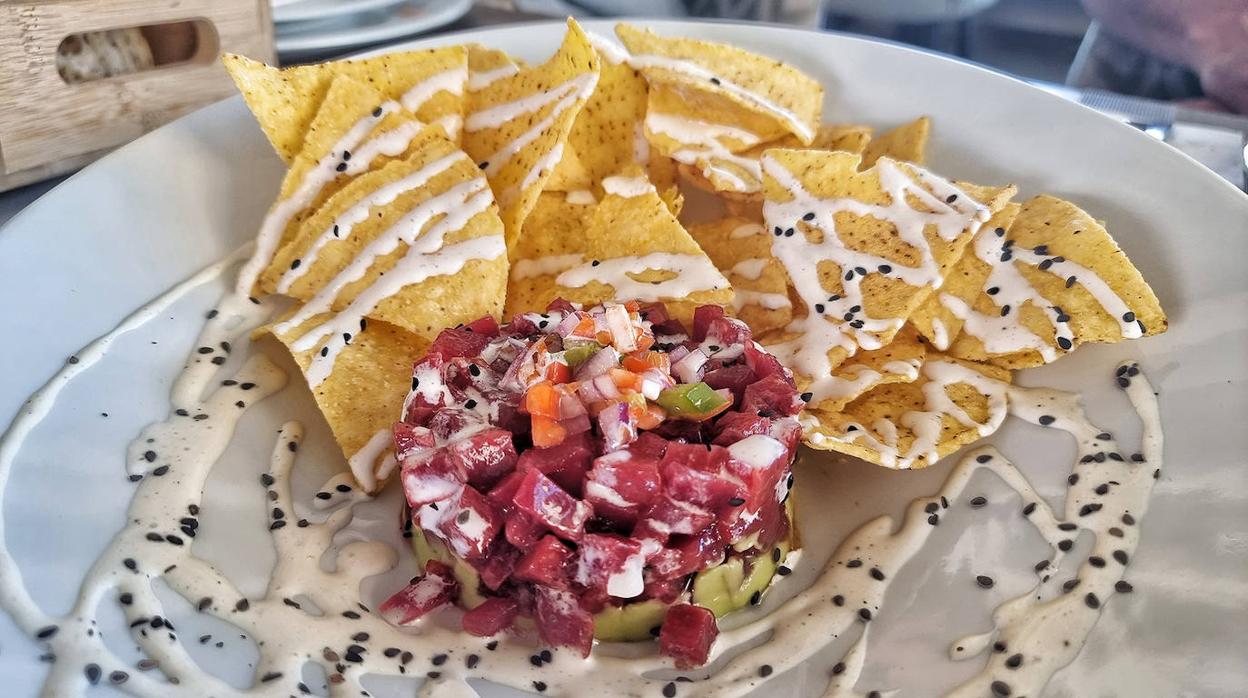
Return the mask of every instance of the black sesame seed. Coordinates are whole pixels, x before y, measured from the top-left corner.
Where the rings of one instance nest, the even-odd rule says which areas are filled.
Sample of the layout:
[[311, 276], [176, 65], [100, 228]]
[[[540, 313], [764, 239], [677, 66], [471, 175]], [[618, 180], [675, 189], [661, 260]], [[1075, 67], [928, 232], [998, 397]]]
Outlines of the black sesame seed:
[[891, 273], [892, 269], [891, 265], [886, 264], [882, 264], [878, 266], [878, 271], [883, 274]]
[[885, 575], [880, 569], [873, 567], [870, 571], [870, 576], [874, 579], [878, 581], [882, 581], [885, 579]]
[[1034, 511], [1036, 507], [1036, 502], [1029, 502], [1022, 510], [1022, 514], [1025, 516], [1030, 516]]
[[1122, 320], [1127, 323], [1134, 322], [1136, 318], [1133, 312], [1128, 311], [1122, 315]]
[[1073, 546], [1073, 541], [1069, 539], [1063, 539], [1057, 543], [1058, 549], [1064, 552], [1070, 551]]
[[784, 236], [787, 237], [792, 237], [795, 233], [795, 229], [793, 228], [787, 228], [784, 232]]
[[765, 664], [759, 667], [758, 674], [760, 677], [765, 678], [769, 676], [774, 672], [773, 668], [769, 665]]
[[1128, 556], [1126, 552], [1122, 550], [1115, 550], [1112, 554], [1113, 558], [1118, 562], [1123, 565], [1128, 564]]
[[939, 509], [939, 505], [935, 502], [929, 502], [925, 507], [925, 512], [930, 514], [931, 513], [936, 513]]
[[970, 500], [970, 506], [977, 508], [987, 505], [987, 499], [983, 496], [976, 496]]
[[662, 690], [662, 695], [666, 698], [674, 698], [677, 694], [677, 688], [674, 682], [669, 682], [665, 684]]
[[328, 346], [323, 346], [320, 351], [320, 356], [323, 357], [327, 357], [329, 350]]
[[468, 399], [464, 404], [465, 409], [472, 410], [477, 406], [477, 401], [474, 399]]
[[994, 696], [999, 696], [1003, 697], [1011, 695], [1011, 688], [1004, 682], [998, 680], [993, 682], [989, 685]]
[[709, 79], [712, 84], [716, 85], [720, 85], [721, 83], [720, 79], [716, 77], [712, 77]]
[[824, 305], [820, 303], [821, 304], [815, 304], [814, 308], [816, 313], [823, 314], [826, 309]]
[[260, 678], [261, 683], [267, 683], [273, 681], [282, 677], [284, 675], [280, 672], [268, 672]]
[[249, 600], [245, 598], [238, 601], [235, 605], [235, 610], [240, 612], [244, 612], [248, 610], [250, 606]]
[[776, 574], [782, 576], [787, 576], [792, 573], [792, 569], [784, 565], [780, 565], [776, 570]]
[[976, 575], [976, 582], [978, 586], [985, 589], [989, 589], [993, 587], [995, 583], [992, 577], [985, 575]]
[[728, 503], [732, 506], [737, 507], [735, 506], [740, 506], [744, 504], [746, 500], [743, 498], [737, 497], [733, 497], [735, 498], [730, 499]]
[[1050, 564], [1048, 560], [1042, 560], [1034, 565], [1034, 571], [1038, 572], [1047, 568]]
[[831, 673], [834, 675], [838, 675], [844, 672], [846, 668], [845, 664], [842, 662], [837, 662], [832, 668]]
[[435, 666], [442, 666], [448, 660], [448, 655], [443, 653], [435, 655], [431, 658], [431, 663]]
[[803, 215], [802, 220], [809, 221], [813, 220], [817, 215], [813, 212], [809, 212]]
[[858, 611], [858, 615], [860, 619], [864, 622], [870, 622], [872, 615], [870, 610], [866, 608], [860, 608]]
[[154, 532], [150, 532], [145, 535], [145, 537], [148, 541], [157, 542], [163, 542], [164, 538], [161, 534]]
[[117, 685], [124, 684], [129, 678], [128, 673], [118, 670], [110, 673], [109, 678], [110, 683]]
[[1102, 505], [1098, 503], [1091, 503], [1083, 506], [1079, 512], [1079, 516], [1087, 516], [1102, 509]]
[[102, 673], [98, 664], [90, 663], [85, 666], [84, 673], [90, 685], [97, 685]]
[[933, 526], [938, 525], [939, 521], [939, 516], [936, 514], [931, 514], [927, 519], [928, 523]]
[[749, 600], [750, 606], [756, 606], [760, 604], [761, 598], [761, 591], [756, 590], [752, 594]]
[[832, 599], [833, 604], [839, 607], [843, 606], [845, 601], [843, 596], [838, 594], [833, 596]]
[[50, 639], [56, 635], [59, 630], [59, 626], [53, 625], [49, 625], [38, 630], [36, 634], [36, 638], [42, 640]]
[[1069, 338], [1059, 336], [1056, 341], [1060, 349], [1065, 351], [1069, 351], [1073, 346], [1073, 344]]
[[1089, 608], [1096, 609], [1100, 607], [1100, 602], [1097, 596], [1092, 593], [1088, 593], [1085, 597], [1085, 603]]
[[1102, 557], [1098, 556], [1089, 556], [1088, 560], [1087, 560], [1090, 565], [1097, 568], [1102, 568], [1106, 566], [1106, 561]]
[[1097, 486], [1094, 490], [1095, 493], [1099, 495], [1104, 495], [1108, 493], [1109, 488], [1108, 484], [1103, 483]]
[[1134, 517], [1128, 513], [1124, 513], [1121, 519], [1122, 522], [1127, 525], [1134, 525], [1135, 521]]
[[1129, 583], [1124, 580], [1119, 580], [1115, 585], [1115, 590], [1119, 593], [1131, 593], [1133, 590], [1133, 586]]
[[1056, 420], [1054, 416], [1048, 415], [1041, 415], [1038, 420], [1041, 425], [1047, 426], [1053, 424]]
[[591, 265], [591, 266], [595, 267], [600, 265], [601, 264], [600, 260], [592, 260]]
[[1058, 525], [1059, 530], [1066, 531], [1072, 531], [1078, 528], [1074, 523], [1064, 522]]
[[1007, 304], [1001, 308], [1000, 313], [1001, 316], [1004, 317], [1009, 314], [1011, 307]]
[[534, 689], [539, 692], [545, 692], [547, 689], [547, 684], [542, 681], [534, 681], [533, 684]]
[[123, 565], [128, 569], [132, 571], [137, 571], [138, 566], [136, 561], [131, 558], [127, 558], [123, 560]]
[[861, 567], [864, 563], [859, 559], [852, 559], [847, 562], [846, 565], [849, 568], [854, 568]]

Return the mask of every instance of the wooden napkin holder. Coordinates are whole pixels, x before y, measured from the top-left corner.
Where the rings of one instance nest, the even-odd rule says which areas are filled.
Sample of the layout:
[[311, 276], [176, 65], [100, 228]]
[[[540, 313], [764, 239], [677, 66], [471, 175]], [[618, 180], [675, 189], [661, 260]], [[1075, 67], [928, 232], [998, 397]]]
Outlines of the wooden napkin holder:
[[[221, 52], [234, 52], [269, 61], [273, 58], [273, 30], [268, 0], [0, 0], [0, 192], [77, 169], [117, 146], [194, 109], [233, 94], [234, 86], [219, 60]], [[90, 33], [136, 27], [150, 49], [152, 66], [138, 71], [79, 82], [69, 82], [58, 68], [58, 52], [64, 43]]]

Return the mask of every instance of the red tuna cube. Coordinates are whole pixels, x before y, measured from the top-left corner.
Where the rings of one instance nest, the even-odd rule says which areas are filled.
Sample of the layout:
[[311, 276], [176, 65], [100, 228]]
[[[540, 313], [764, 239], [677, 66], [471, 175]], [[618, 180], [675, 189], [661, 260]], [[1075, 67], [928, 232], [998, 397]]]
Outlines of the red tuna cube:
[[435, 447], [436, 443], [432, 431], [427, 428], [397, 421], [393, 426], [392, 431], [395, 456], [399, 461], [403, 461], [418, 453]]
[[664, 494], [657, 499], [647, 514], [648, 525], [661, 533], [672, 534], [693, 534], [710, 525], [716, 519], [712, 513], [700, 507]]
[[693, 334], [692, 339], [697, 342], [702, 342], [706, 337], [709, 329], [713, 321], [724, 317], [724, 311], [722, 307], [711, 305], [707, 305], [695, 308], [693, 319]]
[[448, 566], [436, 560], [431, 560], [426, 563], [425, 572], [413, 582], [394, 594], [381, 604], [379, 611], [383, 618], [392, 624], [402, 626], [409, 625], [428, 613], [451, 602], [457, 591], [457, 583], [451, 570]]
[[432, 502], [441, 501], [454, 496], [464, 487], [459, 471], [451, 462], [444, 452], [440, 450], [432, 453], [425, 452], [412, 457], [403, 462], [400, 477], [406, 497], [410, 506], [415, 509]]
[[567, 438], [558, 445], [544, 448], [531, 448], [521, 453], [515, 469], [522, 471], [530, 467], [537, 470], [556, 482], [561, 487], [576, 496], [580, 496], [584, 478], [596, 453], [593, 444], [593, 438], [588, 431]]
[[702, 380], [714, 389], [729, 389], [739, 404], [746, 392], [747, 387], [754, 383], [757, 379], [752, 369], [743, 364], [735, 364], [708, 371]]
[[573, 557], [574, 553], [554, 536], [546, 535], [527, 553], [520, 559], [513, 574], [515, 580], [526, 581], [554, 588], [567, 588], [568, 566]]
[[772, 374], [746, 387], [740, 408], [742, 412], [761, 414], [765, 416], [792, 416], [801, 412], [805, 405], [794, 388], [783, 376]]
[[481, 557], [502, 528], [503, 520], [490, 501], [471, 487], [465, 487], [458, 501], [442, 520], [439, 529], [456, 555], [462, 558], [473, 559]]
[[507, 541], [514, 546], [523, 551], [531, 550], [547, 532], [547, 527], [526, 513], [518, 509], [512, 502], [504, 511], [506, 523], [504, 527], [504, 534]]
[[518, 460], [511, 433], [502, 429], [493, 428], [482, 431], [447, 445], [448, 454], [468, 483], [481, 489], [487, 489], [514, 469]]
[[751, 343], [752, 339], [751, 331], [745, 323], [734, 318], [721, 316], [710, 321], [707, 326], [704, 337], [722, 348], [730, 347], [734, 345]]
[[465, 612], [462, 619], [463, 630], [469, 634], [481, 637], [489, 637], [509, 628], [512, 624], [519, 611], [519, 605], [514, 599], [503, 597], [489, 597], [475, 608]]
[[576, 581], [583, 586], [598, 590], [605, 590], [609, 596], [626, 599], [638, 596], [645, 590], [643, 577], [644, 557], [641, 544], [636, 540], [613, 534], [586, 534], [579, 545]]
[[536, 469], [529, 469], [512, 499], [518, 508], [562, 537], [569, 540], [579, 540], [583, 531], [584, 524], [592, 512], [590, 506], [574, 498], [555, 483]]
[[747, 493], [745, 485], [730, 475], [720, 475], [698, 470], [676, 463], [669, 463], [663, 467], [664, 491], [674, 499], [690, 503], [711, 511], [719, 511], [730, 506], [739, 506], [744, 500]]
[[628, 451], [618, 451], [596, 459], [584, 487], [585, 501], [593, 506], [595, 514], [616, 523], [627, 526], [633, 524], [661, 492], [661, 481], [657, 461]]
[[465, 325], [464, 329], [471, 331], [479, 335], [492, 338], [498, 335], [500, 331], [498, 323], [492, 316], [486, 316]]
[[772, 426], [772, 420], [766, 417], [760, 416], [754, 412], [728, 412], [721, 416], [714, 426], [716, 434], [713, 443], [722, 446], [729, 446], [753, 434], [767, 434]]
[[471, 563], [478, 572], [482, 584], [493, 591], [498, 591], [511, 577], [521, 556], [521, 551], [505, 540], [495, 540], [485, 556]]
[[643, 431], [638, 436], [637, 440], [630, 445], [628, 450], [635, 454], [656, 459], [662, 459], [669, 444], [667, 440], [652, 432], [648, 431]]
[[588, 657], [593, 645], [593, 620], [591, 614], [579, 605], [576, 595], [569, 591], [536, 586], [535, 617], [539, 633], [543, 641], [552, 647], [567, 647], [579, 653], [581, 657]]
[[692, 669], [703, 665], [707, 662], [712, 647], [718, 635], [718, 630], [714, 614], [706, 608], [689, 604], [676, 604], [668, 609], [659, 637], [660, 653], [673, 659], [677, 669]]
[[474, 412], [457, 407], [444, 407], [439, 409], [428, 419], [427, 425], [432, 431], [438, 442], [444, 444], [461, 439], [466, 434], [479, 430], [484, 422], [483, 418]]
[[727, 450], [720, 446], [710, 446], [702, 444], [689, 444], [678, 442], [672, 442], [664, 455], [662, 461], [663, 466], [674, 463], [705, 472], [719, 473], [727, 460]]
[[447, 328], [441, 332], [430, 346], [427, 355], [432, 356], [438, 356], [445, 360], [460, 357], [466, 357], [470, 358], [478, 356], [490, 341], [491, 337], [466, 328]]
[[791, 376], [775, 356], [767, 352], [752, 341], [745, 343], [744, 355], [747, 364], [760, 379], [773, 375], [778, 375], [788, 381], [792, 380]]

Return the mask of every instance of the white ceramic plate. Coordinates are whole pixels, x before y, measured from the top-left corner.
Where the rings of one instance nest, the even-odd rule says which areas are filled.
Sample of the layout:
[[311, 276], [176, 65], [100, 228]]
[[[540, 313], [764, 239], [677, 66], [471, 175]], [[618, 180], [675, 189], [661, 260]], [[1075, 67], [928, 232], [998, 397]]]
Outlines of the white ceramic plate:
[[[273, 19], [275, 23], [281, 24], [314, 20], [351, 15], [387, 7], [405, 1], [403, 0], [288, 0], [273, 3]], [[290, 27], [278, 27], [279, 34]]]
[[278, 27], [275, 39], [275, 47], [284, 60], [309, 55], [339, 52], [427, 32], [455, 21], [468, 12], [472, 5], [472, 0], [404, 0], [398, 3], [387, 1], [381, 9], [349, 14], [344, 14], [325, 19]]
[[[1046, 191], [1069, 198], [1101, 217], [1153, 286], [1169, 313], [1172, 327], [1163, 336], [1111, 346], [1087, 346], [1052, 366], [1023, 374], [1020, 382], [1083, 391], [1093, 420], [1133, 444], [1139, 428], [1108, 373], [1119, 359], [1137, 358], [1157, 384], [1166, 431], [1166, 463], [1142, 528], [1142, 542], [1126, 574], [1136, 593], [1113, 597], [1079, 657], [1049, 682], [1050, 696], [1241, 696], [1248, 679], [1248, 469], [1248, 428], [1248, 197], [1183, 155], [1124, 125], [998, 74], [906, 48], [849, 37], [759, 26], [654, 22], [658, 31], [714, 38], [788, 59], [820, 79], [828, 89], [826, 120], [890, 125], [924, 112], [935, 119], [930, 164], [937, 172], [981, 182], [1017, 182], [1024, 196]], [[136, 141], [77, 174], [12, 220], [0, 239], [0, 424], [19, 414], [23, 401], [81, 348], [149, 300], [250, 239], [277, 189], [282, 169], [240, 101], [234, 98], [191, 115]], [[138, 430], [167, 412], [169, 383], [193, 345], [195, 330], [228, 281], [218, 279], [198, 287], [119, 341], [97, 366], [68, 388], [17, 457], [5, 495], [6, 539], [36, 600], [54, 612], [69, 607], [81, 576], [119, 526], [131, 489], [121, 474], [126, 445]], [[896, 691], [899, 696], [934, 696], [975, 671], [977, 662], [953, 663], [944, 658], [951, 639], [990, 628], [989, 610], [1035, 582], [1029, 565], [1048, 550], [1018, 517], [1018, 498], [984, 473], [970, 485], [992, 503], [973, 514], [957, 502], [927, 548], [899, 573], [872, 628], [860, 690]], [[342, 464], [298, 379], [295, 386], [254, 408], [208, 482], [204, 501], [212, 503], [195, 550], [249, 590], [259, 590], [273, 555], [266, 539], [243, 535], [265, 521], [265, 503], [256, 484], [277, 423], [295, 417], [310, 427], [296, 490], [306, 495]], [[825, 528], [802, 530], [810, 548], [825, 548], [847, 529], [938, 489], [953, 459], [921, 472], [895, 472], [819, 455], [803, 466], [807, 478], [824, 480], [839, 493], [813, 507]], [[1060, 506], [1073, 448], [1055, 434], [1011, 420], [991, 441], [1016, 460], [1042, 494]], [[0, 670], [7, 696], [34, 696], [45, 669], [37, 645], [0, 614]], [[536, 61], [556, 46], [564, 29], [559, 22], [439, 37], [413, 46], [474, 40]], [[212, 669], [252, 655], [231, 634], [224, 650], [189, 642], [195, 659]], [[825, 675], [814, 668], [793, 675], [777, 695], [817, 693]], [[184, 637], [220, 631], [184, 608], [171, 611]], [[994, 590], [978, 590], [972, 579], [983, 572], [998, 579]], [[134, 649], [120, 629], [110, 637], [123, 653]], [[245, 682], [249, 670], [228, 675]], [[609, 24], [588, 24], [606, 34]]]

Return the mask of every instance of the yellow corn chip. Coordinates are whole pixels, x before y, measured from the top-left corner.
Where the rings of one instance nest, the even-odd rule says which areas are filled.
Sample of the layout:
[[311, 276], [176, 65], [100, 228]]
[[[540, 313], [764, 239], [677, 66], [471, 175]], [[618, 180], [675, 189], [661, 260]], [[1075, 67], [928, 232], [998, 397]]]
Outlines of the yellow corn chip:
[[339, 61], [301, 66], [280, 70], [240, 56], [226, 54], [222, 60], [274, 148], [286, 162], [291, 162], [301, 149], [308, 129], [335, 77], [346, 76], [367, 84], [388, 100], [395, 100], [423, 121], [441, 124], [452, 138], [456, 137], [462, 112], [462, 94], [467, 75], [467, 57], [464, 47], [453, 46], [395, 53], [364, 59]]
[[755, 114], [767, 117], [785, 131], [792, 133], [804, 144], [812, 142], [821, 119], [823, 90], [819, 83], [795, 68], [776, 60], [723, 44], [690, 39], [661, 37], [649, 31], [626, 24], [617, 24], [616, 33], [632, 55], [630, 64], [640, 69], [651, 84], [681, 86], [693, 92], [721, 96]]
[[834, 395], [831, 371], [860, 348], [872, 351], [887, 344], [960, 256], [982, 222], [1012, 194], [1012, 188], [958, 187], [932, 173], [884, 157], [870, 170], [858, 172], [859, 157], [853, 153], [800, 150], [769, 150], [763, 158], [766, 227], [771, 236], [773, 253], [782, 263], [804, 313], [782, 333], [763, 342], [806, 382], [817, 403]]
[[646, 112], [647, 88], [645, 80], [627, 64], [612, 63], [600, 54], [601, 72], [597, 87], [577, 116], [569, 135], [569, 144], [575, 148], [594, 183], [614, 174], [627, 163], [640, 161], [637, 139], [642, 138], [641, 127]]
[[867, 144], [862, 152], [861, 169], [867, 169], [873, 166], [879, 158], [884, 157], [920, 165], [924, 164], [927, 144], [930, 130], [930, 119], [925, 116], [884, 132]]
[[734, 292], [732, 303], [735, 315], [747, 323], [757, 335], [787, 325], [792, 316], [792, 304], [788, 296], [787, 277], [780, 262], [771, 255], [771, 239], [761, 224], [746, 219], [731, 217], [708, 223], [691, 225], [688, 232], [730, 282]]
[[574, 302], [594, 304], [609, 300], [663, 301], [674, 316], [688, 323], [696, 306], [706, 304], [726, 305], [732, 298], [732, 291], [727, 281], [676, 219], [638, 166], [634, 165], [623, 174], [604, 180], [605, 197], [595, 208], [585, 235], [587, 261], [563, 272], [557, 277], [558, 294]]
[[474, 43], [466, 45], [469, 74], [468, 91], [477, 91], [487, 86], [492, 82], [518, 73], [521, 64], [503, 51]]
[[[401, 328], [379, 321], [372, 321], [341, 351], [329, 376], [312, 389], [313, 396], [350, 466], [353, 475], [364, 490], [373, 493], [381, 489], [387, 470], [393, 467], [390, 440], [391, 427], [398, 418], [410, 387], [413, 365], [429, 346], [428, 341]], [[302, 370], [307, 372], [315, 358], [315, 350], [298, 351], [291, 346], [301, 332], [325, 321], [329, 317], [322, 315], [311, 318], [299, 327], [275, 337], [286, 346]]]
[[944, 325], [945, 337], [930, 329], [924, 332], [939, 347], [943, 341], [954, 356], [1015, 368], [1035, 366], [1053, 361], [1083, 342], [1111, 342], [1164, 332], [1168, 321], [1157, 299], [1140, 274], [1102, 225], [1072, 203], [1049, 196], [1036, 196], [1022, 205], [1013, 221], [984, 227], [950, 276], [950, 282], [924, 304], [928, 315]]
[[500, 205], [509, 250], [513, 252], [524, 221], [534, 206], [543, 187], [561, 158], [565, 141], [579, 110], [595, 87], [599, 71], [599, 60], [583, 31], [573, 20], [569, 20], [567, 33], [559, 51], [544, 64], [496, 80], [476, 91], [469, 92], [469, 108], [465, 123], [464, 149], [485, 173]]
[[561, 158], [546, 182], [543, 191], [562, 192], [591, 191], [593, 179], [580, 158], [577, 149], [569, 143], [563, 149]]
[[1010, 372], [995, 367], [964, 362], [938, 355], [928, 355], [915, 381], [877, 385], [846, 405], [839, 412], [813, 411], [802, 417], [805, 443], [814, 448], [842, 452], [889, 468], [906, 469], [926, 467], [959, 448], [994, 432], [1005, 418]]
[[[878, 349], [867, 351], [860, 351], [833, 370], [834, 384], [826, 393], [828, 397], [817, 402], [813, 401], [810, 407], [823, 412], [840, 412], [849, 402], [878, 385], [911, 382], [917, 378], [927, 352], [914, 327], [907, 326], [902, 328], [890, 343]], [[799, 380], [799, 390], [805, 388]]]
[[559, 273], [584, 263], [585, 233], [596, 204], [594, 200], [549, 191], [543, 192], [525, 223], [516, 247], [516, 255], [510, 269], [504, 315], [510, 317], [518, 313], [544, 310], [548, 304], [560, 295], [555, 280]]
[[411, 156], [355, 178], [303, 223], [293, 241], [280, 252], [271, 270], [261, 281], [265, 287], [308, 302], [301, 311], [307, 315], [351, 307], [358, 315], [381, 319], [431, 340], [442, 327], [501, 312], [507, 271], [499, 216], [486, 180], [474, 163], [431, 125], [414, 138]]

